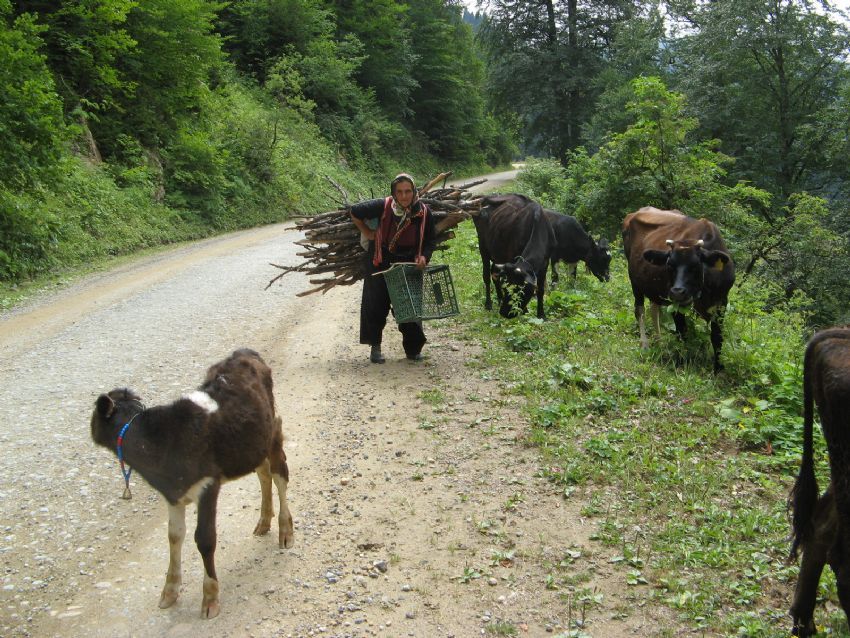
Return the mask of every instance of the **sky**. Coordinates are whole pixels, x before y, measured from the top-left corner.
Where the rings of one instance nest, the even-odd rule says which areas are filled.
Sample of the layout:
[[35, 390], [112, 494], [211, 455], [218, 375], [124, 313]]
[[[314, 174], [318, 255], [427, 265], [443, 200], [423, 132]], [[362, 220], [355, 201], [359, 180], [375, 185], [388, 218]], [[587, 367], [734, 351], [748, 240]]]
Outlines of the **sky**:
[[[839, 8], [848, 14], [848, 19], [850, 19], [850, 0], [832, 0], [831, 2], [832, 6]], [[462, 4], [466, 6], [468, 11], [474, 14], [478, 9], [478, 0], [462, 0]]]

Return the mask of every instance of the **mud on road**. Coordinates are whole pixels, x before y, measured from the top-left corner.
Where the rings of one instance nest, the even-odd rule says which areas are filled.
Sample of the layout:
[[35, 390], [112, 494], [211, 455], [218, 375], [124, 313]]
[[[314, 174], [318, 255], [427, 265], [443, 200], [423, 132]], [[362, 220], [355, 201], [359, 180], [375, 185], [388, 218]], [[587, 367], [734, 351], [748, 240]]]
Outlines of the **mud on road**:
[[[293, 274], [266, 292], [264, 286], [277, 272], [267, 262], [296, 263], [293, 230], [277, 226], [234, 234], [168, 252], [79, 282], [0, 318], [0, 441], [4, 458], [0, 472], [0, 636], [387, 636], [566, 635], [570, 628], [598, 638], [655, 633], [659, 626], [645, 588], [627, 587], [623, 572], [610, 562], [619, 550], [589, 540], [595, 528], [581, 514], [586, 501], [579, 492], [567, 501], [542, 477], [539, 452], [526, 444], [527, 430], [520, 407], [478, 361], [481, 346], [463, 334], [462, 319], [428, 323], [424, 363], [406, 362], [393, 324], [385, 332], [386, 365], [369, 364], [367, 348], [356, 343], [360, 285], [297, 299], [306, 282]], [[289, 500], [295, 523], [295, 547], [278, 550], [275, 535], [251, 536], [259, 511], [258, 481], [252, 475], [223, 486], [219, 502], [217, 562], [222, 609], [218, 619], [199, 618], [203, 569], [189, 533], [183, 552], [184, 578], [180, 600], [167, 611], [156, 608], [168, 561], [166, 508], [162, 499], [142, 481], [132, 478], [133, 500], [121, 501], [123, 482], [116, 459], [91, 442], [87, 426], [96, 395], [120, 385], [136, 389], [149, 406], [171, 401], [198, 385], [207, 366], [243, 345], [260, 351], [274, 371], [277, 408], [283, 419], [291, 475]], [[192, 531], [194, 508], [189, 508], [188, 525]]]

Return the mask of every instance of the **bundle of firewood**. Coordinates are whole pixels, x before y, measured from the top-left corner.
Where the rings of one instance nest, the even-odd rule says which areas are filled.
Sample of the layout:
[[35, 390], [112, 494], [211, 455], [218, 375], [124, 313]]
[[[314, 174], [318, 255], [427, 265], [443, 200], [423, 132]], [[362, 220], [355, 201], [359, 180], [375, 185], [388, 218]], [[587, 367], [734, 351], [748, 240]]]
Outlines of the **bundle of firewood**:
[[[283, 271], [268, 282], [266, 289], [283, 276], [291, 272], [303, 272], [310, 276], [309, 282], [314, 287], [297, 294], [302, 296], [318, 292], [326, 292], [337, 285], [351, 285], [364, 277], [364, 249], [361, 244], [360, 232], [349, 217], [348, 195], [339, 185], [329, 180], [343, 198], [338, 209], [303, 218], [295, 227], [305, 233], [305, 238], [294, 243], [306, 249], [296, 254], [306, 260], [295, 266], [271, 265]], [[446, 187], [446, 181], [451, 173], [442, 173], [427, 183], [419, 192], [420, 200], [427, 204], [436, 221], [437, 250], [445, 250], [448, 241], [455, 236], [451, 228], [480, 211], [480, 199], [473, 198], [467, 189], [486, 181], [480, 180], [452, 187]], [[443, 187], [435, 188], [441, 181]]]

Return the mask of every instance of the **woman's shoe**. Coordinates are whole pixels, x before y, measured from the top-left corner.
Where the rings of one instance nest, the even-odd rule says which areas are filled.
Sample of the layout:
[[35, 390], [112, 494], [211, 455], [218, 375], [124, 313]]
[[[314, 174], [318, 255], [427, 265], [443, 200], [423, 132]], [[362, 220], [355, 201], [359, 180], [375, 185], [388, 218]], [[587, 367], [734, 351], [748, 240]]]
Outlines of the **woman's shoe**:
[[372, 345], [370, 353], [370, 362], [380, 364], [385, 363], [385, 358], [382, 354], [380, 345]]

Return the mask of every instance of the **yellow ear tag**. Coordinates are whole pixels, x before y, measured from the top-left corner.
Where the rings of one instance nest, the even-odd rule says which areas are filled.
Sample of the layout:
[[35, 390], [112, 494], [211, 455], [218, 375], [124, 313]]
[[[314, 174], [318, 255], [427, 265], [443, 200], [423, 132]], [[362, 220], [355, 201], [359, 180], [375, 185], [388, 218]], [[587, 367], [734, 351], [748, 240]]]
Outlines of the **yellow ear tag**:
[[714, 268], [719, 271], [723, 271], [725, 265], [723, 261], [719, 258], [716, 262], [716, 263]]

